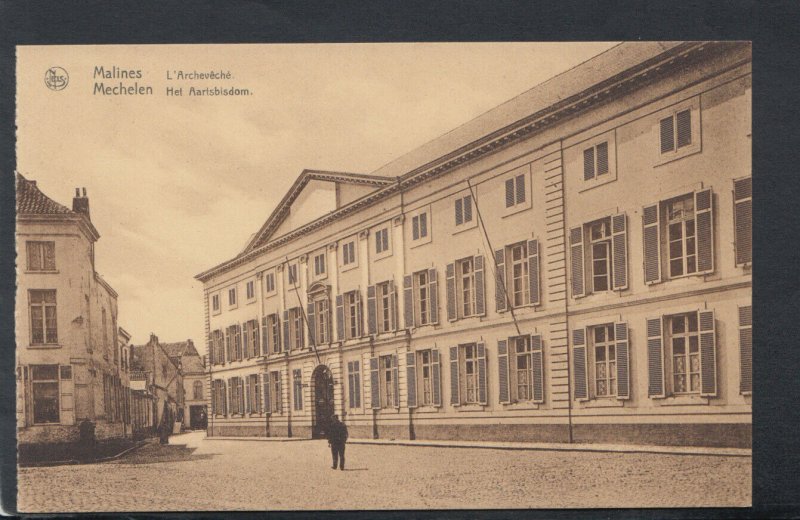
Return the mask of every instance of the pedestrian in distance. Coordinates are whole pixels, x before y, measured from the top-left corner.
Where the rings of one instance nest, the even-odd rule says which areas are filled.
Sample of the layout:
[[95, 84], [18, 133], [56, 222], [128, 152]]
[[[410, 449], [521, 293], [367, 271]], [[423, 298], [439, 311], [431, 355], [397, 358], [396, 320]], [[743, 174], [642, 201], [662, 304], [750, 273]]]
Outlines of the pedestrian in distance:
[[331, 418], [328, 431], [328, 441], [331, 451], [333, 464], [331, 469], [337, 469], [345, 470], [345, 446], [348, 436], [348, 431], [346, 425], [340, 421], [337, 415], [333, 415]]

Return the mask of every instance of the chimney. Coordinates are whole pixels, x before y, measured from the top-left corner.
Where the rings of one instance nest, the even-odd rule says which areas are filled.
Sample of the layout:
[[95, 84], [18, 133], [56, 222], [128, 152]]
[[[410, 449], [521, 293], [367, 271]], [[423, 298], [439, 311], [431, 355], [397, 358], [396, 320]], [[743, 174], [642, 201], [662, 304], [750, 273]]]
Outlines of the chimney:
[[84, 187], [81, 195], [79, 188], [76, 188], [75, 196], [73, 199], [73, 211], [79, 213], [83, 214], [90, 220], [89, 200], [86, 194], [86, 190]]

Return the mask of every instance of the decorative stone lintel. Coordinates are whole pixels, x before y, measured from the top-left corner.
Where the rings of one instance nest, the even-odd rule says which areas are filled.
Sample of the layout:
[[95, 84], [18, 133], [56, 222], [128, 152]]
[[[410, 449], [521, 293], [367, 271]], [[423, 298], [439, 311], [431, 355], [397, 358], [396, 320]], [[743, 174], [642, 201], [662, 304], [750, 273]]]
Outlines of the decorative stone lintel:
[[370, 233], [368, 229], [364, 230], [362, 230], [359, 234], [359, 238], [363, 240], [369, 239], [368, 238]]
[[328, 249], [331, 251], [336, 251], [338, 248], [338, 241], [334, 241], [328, 245]]

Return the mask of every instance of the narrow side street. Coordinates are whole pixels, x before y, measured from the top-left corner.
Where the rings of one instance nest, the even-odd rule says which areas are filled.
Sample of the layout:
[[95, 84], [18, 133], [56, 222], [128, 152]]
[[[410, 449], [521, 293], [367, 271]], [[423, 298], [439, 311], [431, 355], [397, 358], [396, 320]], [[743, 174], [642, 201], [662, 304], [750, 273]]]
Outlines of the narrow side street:
[[275, 441], [205, 440], [205, 431], [173, 436], [169, 446], [149, 445], [119, 460], [98, 464], [26, 468], [19, 468], [19, 511], [27, 512], [198, 510], [385, 509], [558, 508], [613, 507], [748, 506], [751, 500], [751, 459], [740, 457], [575, 452], [507, 451], [488, 449], [361, 445], [348, 445], [346, 471], [331, 470], [330, 453], [325, 440]]

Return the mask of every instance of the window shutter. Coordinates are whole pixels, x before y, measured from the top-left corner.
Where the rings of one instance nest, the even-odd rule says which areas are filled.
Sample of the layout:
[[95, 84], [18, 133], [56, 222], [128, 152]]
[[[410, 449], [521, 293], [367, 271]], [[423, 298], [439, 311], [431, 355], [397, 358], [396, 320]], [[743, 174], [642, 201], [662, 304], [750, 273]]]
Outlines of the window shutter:
[[441, 407], [441, 384], [440, 361], [439, 351], [434, 348], [431, 352], [432, 391], [433, 405], [437, 407]]
[[412, 275], [405, 275], [403, 279], [404, 303], [404, 324], [406, 329], [411, 329], [414, 325], [414, 313], [413, 290]]
[[533, 305], [538, 305], [540, 302], [540, 281], [539, 277], [540, 269], [540, 262], [539, 245], [538, 240], [528, 240], [528, 247], [529, 281], [529, 303]]
[[357, 334], [359, 337], [363, 335], [362, 303], [360, 290], [356, 292], [356, 314]]
[[227, 397], [229, 402], [227, 409], [229, 410], [231, 415], [236, 414], [235, 402], [234, 385], [233, 379], [229, 378], [228, 381], [228, 393]]
[[480, 342], [477, 345], [478, 377], [479, 403], [484, 405], [487, 404], [487, 379], [486, 368], [486, 351], [484, 343]]
[[344, 341], [345, 337], [345, 325], [343, 295], [336, 295], [336, 310], [337, 332], [337, 339], [340, 341]]
[[282, 407], [283, 403], [282, 396], [283, 398], [281, 372], [276, 372], [275, 375], [276, 386], [277, 402], [277, 410], [279, 413], [282, 412]]
[[272, 402], [270, 398], [270, 382], [269, 373], [266, 372], [262, 374], [262, 385], [264, 397], [264, 409], [265, 413], [269, 414], [273, 411], [272, 408]]
[[691, 144], [692, 139], [691, 126], [691, 110], [685, 110], [676, 114], [677, 138], [677, 147], [679, 148]]
[[464, 198], [459, 198], [455, 200], [455, 224], [456, 226], [460, 225], [464, 222], [463, 217], [463, 206]]
[[368, 334], [376, 334], [377, 330], [377, 312], [376, 289], [375, 285], [370, 285], [367, 289], [368, 324]]
[[332, 314], [329, 307], [329, 299], [326, 297], [323, 301], [323, 311], [326, 317], [326, 333], [327, 341], [329, 344], [333, 341], [332, 336], [333, 332], [332, 331], [333, 326], [332, 321]]
[[415, 353], [409, 351], [406, 355], [406, 363], [407, 379], [406, 383], [407, 391], [407, 408], [416, 408], [417, 406], [416, 388]]
[[716, 373], [717, 369], [716, 364], [716, 349], [715, 326], [715, 319], [713, 311], [701, 311], [697, 314], [699, 319], [700, 339], [701, 389], [701, 396], [707, 396], [712, 397], [717, 395]]
[[229, 326], [225, 332], [226, 359], [230, 363], [233, 358], [232, 349], [233, 335]]
[[221, 387], [222, 407], [222, 414], [227, 416], [228, 412], [228, 404], [226, 383], [224, 380], [220, 380]]
[[513, 206], [515, 198], [514, 197], [514, 178], [505, 180], [505, 204], [507, 208]]
[[310, 345], [316, 345], [316, 325], [315, 306], [314, 302], [309, 302], [307, 305], [307, 317], [309, 333], [309, 337]]
[[648, 388], [648, 396], [652, 398], [661, 398], [665, 397], [664, 373], [664, 358], [662, 332], [662, 319], [659, 317], [647, 319], [647, 332], [648, 370], [649, 381]]
[[475, 268], [474, 272], [475, 278], [476, 308], [476, 314], [482, 316], [486, 314], [485, 305], [485, 296], [484, 273], [484, 258], [482, 255], [474, 256], [474, 264]]
[[450, 370], [450, 395], [451, 399], [450, 401], [453, 406], [460, 406], [459, 383], [459, 367], [458, 362], [459, 346], [453, 346], [449, 348]]
[[615, 324], [615, 339], [616, 343], [615, 348], [617, 376], [617, 399], [630, 399], [629, 343], [627, 322], [619, 322]]
[[398, 357], [395, 353], [392, 356], [392, 365], [393, 387], [393, 394], [394, 398], [393, 400], [395, 408], [400, 408], [399, 397], [399, 372]]
[[253, 348], [253, 355], [257, 357], [261, 355], [261, 345], [258, 321], [253, 319], [250, 323], [251, 323], [252, 338]]
[[533, 400], [536, 403], [544, 403], [544, 376], [543, 347], [541, 335], [531, 335], [531, 353]]
[[584, 150], [583, 157], [584, 155], [584, 180], [590, 180], [595, 177], [594, 164], [594, 148], [592, 147]]
[[414, 216], [412, 219], [412, 239], [414, 240], [418, 240], [420, 236], [419, 216]]
[[372, 409], [381, 409], [380, 396], [380, 385], [378, 361], [378, 357], [372, 357], [370, 360], [370, 372], [371, 394], [371, 405]]
[[586, 332], [585, 328], [573, 329], [573, 375], [575, 388], [574, 389], [574, 396], [576, 400], [588, 400], [588, 394], [587, 364], [586, 345]]
[[356, 408], [354, 396], [355, 389], [354, 372], [355, 372], [352, 361], [347, 362], [348, 384], [348, 400], [349, 408]]
[[627, 272], [627, 234], [626, 215], [623, 213], [611, 216], [613, 267], [613, 290], [623, 290], [628, 287]]
[[496, 268], [495, 287], [495, 296], [496, 312], [504, 312], [507, 308], [507, 299], [505, 289], [505, 268], [504, 264], [505, 256], [503, 249], [499, 249], [494, 252]]
[[660, 120], [660, 150], [662, 154], [670, 152], [674, 150], [674, 126], [673, 117], [671, 116]]
[[216, 363], [215, 356], [215, 345], [213, 337], [213, 331], [209, 336], [208, 346], [207, 348], [209, 355], [209, 362], [210, 364], [214, 364]]
[[525, 174], [516, 176], [516, 203], [518, 204], [522, 203], [526, 200], [525, 179]]
[[739, 322], [739, 337], [740, 359], [740, 393], [748, 393], [752, 392], [752, 306], [742, 306], [738, 308]]
[[571, 229], [570, 234], [571, 276], [572, 274], [571, 282], [572, 294], [573, 298], [578, 298], [585, 295], [584, 280], [584, 264], [583, 241], [583, 228], [580, 226]]
[[355, 407], [361, 407], [361, 380], [360, 365], [360, 361], [353, 361], [354, 373], [354, 389]]
[[509, 380], [509, 366], [508, 345], [507, 340], [498, 340], [498, 373], [499, 395], [499, 402], [503, 404], [510, 403]]
[[736, 265], [748, 263], [752, 262], [752, 178], [748, 177], [743, 179], [734, 180], [734, 190], [733, 194], [734, 206], [735, 238], [735, 243]]
[[438, 324], [438, 286], [436, 269], [428, 269], [428, 283], [430, 322], [433, 324]]
[[254, 403], [251, 403], [250, 392], [250, 385], [251, 387], [250, 377], [248, 376], [245, 380], [246, 390], [245, 388], [246, 404], [245, 402], [246, 409], [246, 413], [252, 413], [252, 407]]
[[283, 317], [283, 347], [284, 352], [288, 352], [290, 349], [289, 318], [289, 312], [284, 310]]
[[464, 222], [472, 222], [472, 197], [473, 196], [469, 195], [464, 197], [464, 205], [463, 209], [464, 213]]
[[698, 272], [714, 272], [713, 245], [713, 199], [711, 189], [705, 189], [694, 193], [695, 201], [696, 223], [697, 245], [697, 262]]
[[608, 142], [602, 142], [596, 146], [597, 162], [597, 175], [607, 174], [609, 171]]
[[251, 341], [249, 328], [249, 324], [250, 323], [246, 322], [241, 325], [241, 332], [242, 344], [243, 358], [248, 358], [252, 357], [251, 350]]
[[457, 318], [456, 310], [455, 279], [455, 263], [449, 263], [446, 267], [446, 289], [447, 313], [448, 321], [455, 321]]
[[389, 289], [390, 320], [391, 330], [398, 330], [398, 315], [397, 294], [395, 286], [394, 281], [390, 281], [388, 285]]
[[644, 276], [646, 285], [661, 282], [661, 267], [659, 211], [659, 206], [656, 204], [643, 207], [643, 237], [644, 259]]

